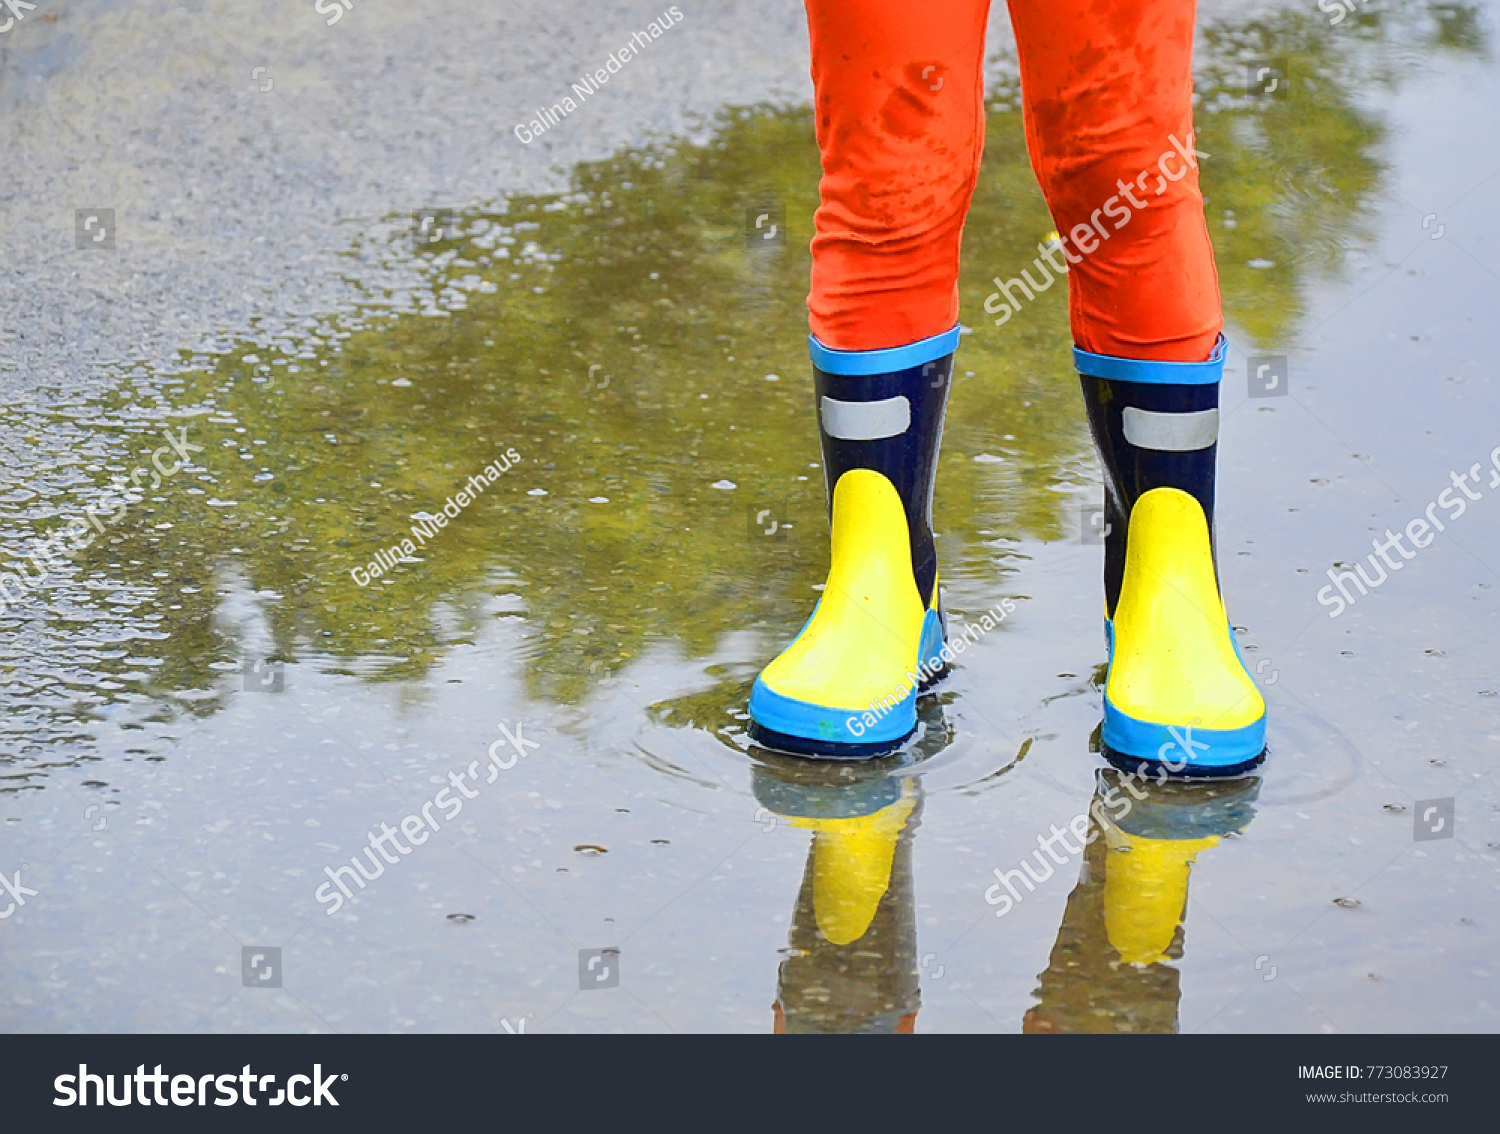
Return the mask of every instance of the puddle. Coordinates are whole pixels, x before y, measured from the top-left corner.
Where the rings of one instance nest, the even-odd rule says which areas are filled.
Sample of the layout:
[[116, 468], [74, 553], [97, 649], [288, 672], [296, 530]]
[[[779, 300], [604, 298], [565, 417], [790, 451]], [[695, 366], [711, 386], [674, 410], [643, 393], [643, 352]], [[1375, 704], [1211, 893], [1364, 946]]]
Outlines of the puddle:
[[[538, 1030], [908, 1031], [919, 1030], [1491, 1029], [1499, 798], [1492, 652], [1494, 504], [1442, 553], [1330, 625], [1313, 579], [1445, 486], [1439, 470], [1489, 453], [1461, 431], [1496, 406], [1464, 334], [1434, 334], [1421, 372], [1474, 380], [1467, 397], [1431, 410], [1431, 389], [1398, 372], [1382, 319], [1357, 306], [1368, 281], [1430, 251], [1418, 223], [1397, 215], [1405, 137], [1447, 67], [1475, 77], [1456, 116], [1480, 113], [1497, 80], [1481, 10], [1459, 4], [1354, 12], [1340, 28], [1303, 14], [1206, 29], [1197, 136], [1231, 339], [1221, 540], [1227, 594], [1271, 703], [1273, 755], [1259, 777], [1225, 788], [1155, 788], [1119, 823], [1090, 817], [1101, 678], [1099, 551], [1081, 527], [1101, 490], [1070, 359], [1064, 290], [1045, 291], [1002, 331], [981, 315], [992, 280], [1028, 265], [1052, 226], [1028, 168], [1013, 87], [993, 91], [983, 175], [966, 230], [960, 350], [935, 505], [948, 607], [962, 620], [1015, 604], [923, 708], [921, 737], [900, 756], [856, 769], [819, 769], [752, 749], [743, 732], [752, 677], [808, 617], [826, 564], [823, 482], [807, 377], [804, 299], [818, 164], [807, 110], [729, 110], [707, 146], [668, 145], [577, 168], [572, 192], [449, 217], [414, 249], [435, 282], [338, 323], [307, 319], [302, 338], [252, 343], [175, 375], [128, 374], [105, 400], [56, 395], [36, 422], [7, 413], [8, 426], [71, 440], [64, 452], [6, 443], [22, 472], [0, 503], [9, 556], [96, 505], [97, 537], [8, 610], [0, 758], [1, 863], [38, 892], [0, 933], [9, 973], [0, 1012], [6, 1030], [492, 1030], [525, 1015]], [[995, 879], [1077, 815], [1092, 839], [996, 915]], [[1295, 398], [1256, 404], [1241, 395], [1246, 355], [1292, 354]], [[1460, 840], [1412, 843], [1417, 799], [1457, 797]], [[1484, 288], [1446, 260], [1418, 266], [1444, 304], [1470, 313]], [[233, 961], [245, 944], [283, 949], [284, 987], [244, 988]], [[1245, 67], [1272, 58], [1291, 78], [1284, 97], [1248, 97]], [[1459, 433], [1418, 456], [1395, 424], [1454, 424]], [[1381, 388], [1380, 424], [1334, 412], [1360, 400], [1350, 371]]]

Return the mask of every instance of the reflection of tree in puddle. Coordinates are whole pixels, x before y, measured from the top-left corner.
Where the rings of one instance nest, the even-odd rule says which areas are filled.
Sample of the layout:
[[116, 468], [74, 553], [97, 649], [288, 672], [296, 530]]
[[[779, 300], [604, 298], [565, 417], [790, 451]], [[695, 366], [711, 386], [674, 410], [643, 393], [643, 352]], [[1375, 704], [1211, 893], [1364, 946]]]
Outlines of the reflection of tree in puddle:
[[1109, 768], [1099, 772], [1099, 786], [1090, 809], [1092, 842], [1085, 850], [1080, 879], [1069, 898], [1047, 970], [1040, 975], [1036, 1006], [1027, 1012], [1022, 1029], [1029, 1033], [1176, 1033], [1181, 979], [1175, 963], [1182, 958], [1189, 875], [1196, 858], [1218, 844], [1224, 836], [1241, 834], [1252, 820], [1261, 780], [1254, 777], [1215, 783], [1125, 785], [1126, 777]]
[[[447, 315], [377, 317], [351, 331], [309, 326], [306, 340], [236, 352], [213, 372], [187, 374], [174, 395], [181, 404], [210, 405], [207, 490], [227, 507], [179, 491], [140, 504], [120, 530], [81, 557], [95, 578], [155, 587], [157, 569], [200, 585], [159, 616], [162, 664], [126, 686], [164, 691], [214, 688], [210, 664], [238, 665], [242, 631], [213, 622], [228, 564], [260, 603], [273, 655], [374, 677], [419, 677], [450, 647], [471, 641], [496, 617], [523, 617], [531, 693], [570, 702], [655, 644], [672, 641], [699, 657], [728, 631], [760, 627], [780, 641], [801, 624], [824, 566], [824, 499], [806, 381], [804, 290], [818, 167], [808, 111], [726, 113], [709, 145], [673, 145], [581, 166], [568, 196], [514, 201], [506, 212], [466, 216], [457, 239], [434, 247]], [[1304, 14], [1239, 29], [1210, 28], [1198, 134], [1229, 316], [1259, 343], [1282, 340], [1301, 318], [1308, 283], [1368, 237], [1362, 219], [1379, 185], [1380, 122], [1354, 104], [1359, 84], [1391, 77], [1364, 65], [1385, 33], [1381, 15], [1362, 11], [1346, 31]], [[938, 492], [946, 579], [994, 580], [993, 537], [1059, 539], [1071, 526], [1053, 486], [1086, 477], [1086, 433], [1069, 359], [1065, 296], [1053, 288], [1001, 331], [981, 321], [963, 343]], [[1051, 225], [1026, 162], [1019, 115], [998, 102], [990, 114], [985, 169], [967, 230], [961, 309], [977, 319], [992, 277], [1028, 263]], [[435, 510], [484, 464], [513, 445], [523, 459], [417, 555], [363, 589], [348, 574], [408, 533], [414, 513]], [[1244, 98], [1243, 55], [1286, 56], [1301, 82], [1284, 101]], [[769, 197], [783, 207], [790, 239], [770, 252], [746, 249], [746, 205]], [[1441, 6], [1428, 41], [1433, 48], [1480, 49], [1472, 8]], [[762, 536], [755, 512], [768, 510], [787, 539]], [[127, 676], [129, 663], [105, 658], [100, 669]], [[111, 408], [128, 413], [129, 390]]]

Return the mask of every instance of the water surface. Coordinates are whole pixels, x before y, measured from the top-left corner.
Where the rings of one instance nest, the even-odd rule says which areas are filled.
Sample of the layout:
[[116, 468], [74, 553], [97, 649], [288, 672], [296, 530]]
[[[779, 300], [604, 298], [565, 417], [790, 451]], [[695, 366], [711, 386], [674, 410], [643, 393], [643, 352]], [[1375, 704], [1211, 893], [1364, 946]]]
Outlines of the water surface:
[[[921, 734], [898, 758], [832, 770], [755, 750], [743, 733], [750, 681], [808, 616], [826, 567], [826, 519], [805, 347], [806, 252], [819, 168], [806, 109], [726, 110], [710, 145], [665, 144], [576, 169], [571, 193], [470, 208], [411, 251], [430, 265], [431, 291], [387, 297], [356, 318], [306, 318], [299, 338], [256, 339], [168, 374], [127, 371], [104, 399], [36, 383], [34, 407], [7, 415], [12, 479], [0, 508], [8, 564], [93, 502], [107, 531], [4, 613], [0, 867], [38, 892], [0, 926], [0, 1023], [9, 1030], [675, 1030], [898, 1031], [1494, 1030], [1500, 821], [1495, 492], [1490, 488], [1428, 548], [1335, 620], [1315, 598], [1329, 567], [1356, 561], [1500, 443], [1486, 314], [1500, 297], [1495, 136], [1467, 128], [1496, 104], [1492, 8], [1411, 4], [1362, 11], [1332, 27], [1319, 12], [1204, 28], [1197, 141], [1231, 341], [1223, 423], [1219, 553], [1229, 607], [1272, 708], [1272, 756], [1258, 776], [1222, 787], [1150, 787], [1119, 822], [1087, 817], [1113, 781], [1093, 749], [1102, 702], [1101, 550], [1083, 530], [1102, 493], [1070, 361], [1065, 294], [1052, 287], [999, 329], [982, 312], [992, 281], [1028, 266], [1052, 225], [1028, 168], [1013, 86], [993, 90], [983, 176], [965, 235], [961, 346], [935, 503], [946, 602], [960, 623], [1015, 605], [922, 708]], [[1080, 817], [1093, 840], [999, 910], [995, 871], [1014, 871], [1049, 831]], [[1246, 360], [1286, 354], [1291, 395], [1248, 399]], [[1414, 841], [1421, 801], [1452, 800], [1456, 838]], [[280, 987], [246, 987], [244, 948], [280, 950]], [[1247, 67], [1271, 59], [1290, 76], [1283, 99], [1246, 94]], [[375, 878], [340, 902], [327, 874], [358, 855]], [[460, 507], [456, 495], [495, 460], [510, 466]], [[752, 217], [771, 208], [787, 240], [757, 240]], [[166, 427], [201, 448], [181, 467], [161, 436]], [[380, 856], [364, 847], [438, 801]], [[114, 477], [137, 484], [100, 504]]]

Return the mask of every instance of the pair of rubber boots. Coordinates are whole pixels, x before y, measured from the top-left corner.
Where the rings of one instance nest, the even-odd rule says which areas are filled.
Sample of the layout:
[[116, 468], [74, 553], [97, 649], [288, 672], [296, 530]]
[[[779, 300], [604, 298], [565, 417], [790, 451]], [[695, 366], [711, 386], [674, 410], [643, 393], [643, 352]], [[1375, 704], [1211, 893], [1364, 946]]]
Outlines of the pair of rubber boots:
[[[833, 537], [830, 569], [820, 602], [796, 639], [757, 677], [750, 700], [751, 738], [768, 747], [812, 757], [858, 760], [896, 752], [916, 728], [916, 698], [947, 672], [946, 630], [931, 523], [931, 504], [943, 419], [960, 329], [955, 329], [906, 346], [867, 352], [836, 351], [810, 339]], [[1240, 655], [1218, 587], [1212, 532], [1219, 389], [1225, 350], [1222, 336], [1209, 360], [1199, 363], [1130, 360], [1074, 349], [1091, 425], [1105, 468], [1105, 588], [1108, 661], [1101, 746], [1115, 766], [1180, 777], [1241, 774], [1261, 761], [1265, 745], [1265, 704]]]

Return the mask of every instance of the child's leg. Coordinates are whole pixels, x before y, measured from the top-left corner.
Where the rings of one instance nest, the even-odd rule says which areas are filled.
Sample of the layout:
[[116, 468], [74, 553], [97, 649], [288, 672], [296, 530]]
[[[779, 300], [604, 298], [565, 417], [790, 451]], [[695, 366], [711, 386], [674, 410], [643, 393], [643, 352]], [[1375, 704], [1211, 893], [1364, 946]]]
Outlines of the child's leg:
[[1194, 30], [1194, 0], [1009, 0], [1018, 43], [1029, 150], [1070, 261], [1070, 306], [1077, 366], [1107, 480], [1105, 587], [1112, 656], [1105, 690], [1104, 749], [1122, 767], [1150, 766], [1187, 774], [1233, 774], [1259, 761], [1264, 747], [1265, 703], [1238, 656], [1219, 590], [1212, 541], [1219, 387], [1224, 357], [1217, 278], [1203, 213], [1193, 146], [1190, 64]]
[[1029, 152], [1070, 263], [1070, 311], [1075, 344], [1089, 352], [1133, 359], [1198, 362], [1210, 357], [1222, 325], [1217, 275], [1203, 211], [1193, 140], [1191, 58], [1194, 34], [1195, 0], [1009, 0], [1018, 45]]
[[809, 301], [812, 332], [823, 345], [842, 351], [863, 351], [900, 346], [946, 332], [957, 323], [957, 281], [961, 233], [978, 172], [984, 138], [982, 70], [989, 0], [807, 0], [818, 141], [823, 165]]
[[809, 754], [850, 757], [889, 751], [915, 729], [917, 689], [939, 675], [947, 663], [929, 504], [956, 340], [959, 243], [983, 147], [982, 65], [988, 0], [807, 0], [815, 84], [817, 133], [824, 173], [812, 247], [811, 344], [832, 534], [831, 566], [819, 605], [801, 635], [760, 674], [751, 695], [752, 734], [764, 743]]

